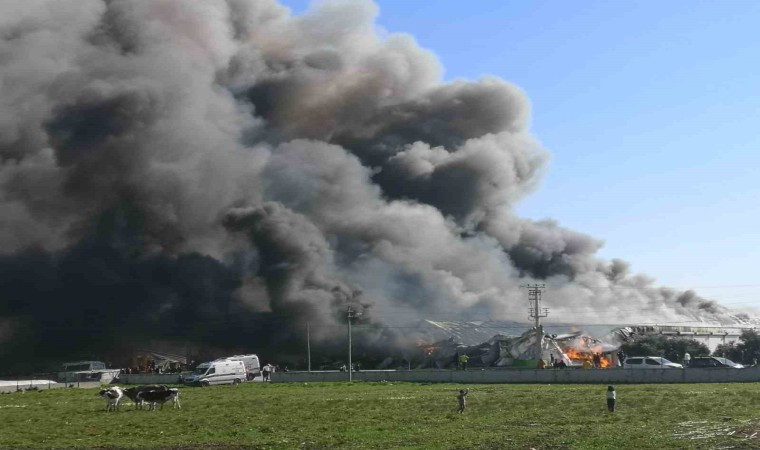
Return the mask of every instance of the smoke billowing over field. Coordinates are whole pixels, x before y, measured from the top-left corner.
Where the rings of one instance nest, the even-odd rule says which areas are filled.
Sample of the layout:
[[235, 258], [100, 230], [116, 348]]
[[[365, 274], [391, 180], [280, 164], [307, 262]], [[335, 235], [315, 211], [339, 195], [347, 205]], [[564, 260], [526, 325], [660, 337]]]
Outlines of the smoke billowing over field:
[[521, 89], [499, 78], [443, 83], [441, 63], [409, 35], [379, 33], [374, 23], [378, 7], [368, 1], [325, 2], [299, 17], [272, 0], [183, 1], [32, 0], [0, 4], [0, 359], [69, 354], [85, 348], [94, 353], [132, 341], [203, 342], [220, 348], [253, 341], [259, 349], [301, 345], [306, 320], [315, 325], [312, 338], [324, 340], [340, 332], [346, 305], [353, 301], [371, 321], [374, 311], [394, 311], [394, 318], [428, 317], [518, 319], [526, 317], [526, 295], [519, 285], [539, 281], [550, 287], [544, 298], [554, 317], [604, 311], [603, 319], [736, 321], [727, 310], [692, 293], [658, 288], [650, 278], [629, 273], [626, 262], [597, 259], [600, 241], [552, 222], [521, 219], [512, 207], [537, 187], [549, 156], [528, 130], [530, 104]]

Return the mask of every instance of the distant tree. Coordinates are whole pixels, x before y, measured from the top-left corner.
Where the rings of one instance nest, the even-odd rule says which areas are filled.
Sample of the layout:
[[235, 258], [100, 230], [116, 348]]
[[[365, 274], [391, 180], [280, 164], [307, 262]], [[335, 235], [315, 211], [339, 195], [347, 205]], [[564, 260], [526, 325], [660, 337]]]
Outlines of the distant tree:
[[645, 356], [652, 355], [650, 356], [660, 355], [664, 353], [662, 338], [661, 336], [644, 336], [624, 344], [621, 348], [627, 356]]
[[723, 356], [736, 362], [747, 364], [751, 364], [756, 360], [760, 360], [760, 335], [754, 330], [744, 330], [740, 335], [738, 343], [734, 342], [719, 345], [713, 353], [714, 356]]
[[687, 352], [693, 357], [708, 356], [710, 355], [710, 349], [703, 343], [694, 339], [673, 338], [675, 339], [667, 339], [665, 343], [665, 357], [674, 361], [682, 362], [684, 354]]
[[674, 362], [681, 362], [683, 358], [684, 353], [688, 352], [692, 357], [703, 356], [707, 356], [711, 353], [709, 349], [705, 344], [693, 339], [677, 338], [660, 335], [653, 335], [651, 336], [643, 336], [631, 342], [625, 344], [620, 348], [629, 356], [662, 356]]
[[728, 343], [723, 344], [719, 344], [713, 352], [713, 356], [723, 357], [727, 358], [736, 362], [741, 362], [741, 358], [742, 359], [740, 350], [737, 347], [736, 343], [732, 341]]

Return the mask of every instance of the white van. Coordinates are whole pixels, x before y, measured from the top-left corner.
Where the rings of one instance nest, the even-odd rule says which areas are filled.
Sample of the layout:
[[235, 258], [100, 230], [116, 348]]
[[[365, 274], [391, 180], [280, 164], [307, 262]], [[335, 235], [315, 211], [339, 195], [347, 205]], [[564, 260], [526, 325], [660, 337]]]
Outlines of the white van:
[[257, 355], [253, 354], [249, 354], [245, 355], [236, 355], [220, 359], [235, 361], [242, 361], [245, 365], [247, 380], [252, 380], [256, 377], [261, 375], [261, 369], [259, 359]]
[[196, 368], [193, 373], [183, 378], [183, 382], [186, 384], [205, 386], [219, 384], [239, 384], [246, 379], [246, 372], [244, 363], [242, 361], [222, 360], [217, 360], [200, 364]]

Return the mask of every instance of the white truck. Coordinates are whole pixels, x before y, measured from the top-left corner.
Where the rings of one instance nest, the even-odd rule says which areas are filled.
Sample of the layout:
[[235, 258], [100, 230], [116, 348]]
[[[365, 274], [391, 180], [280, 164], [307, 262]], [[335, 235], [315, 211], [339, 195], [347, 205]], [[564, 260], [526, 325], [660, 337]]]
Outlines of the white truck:
[[192, 374], [183, 377], [183, 383], [190, 385], [208, 386], [218, 384], [241, 384], [246, 378], [246, 370], [243, 361], [222, 359], [204, 363], [198, 365]]
[[256, 377], [261, 375], [261, 368], [259, 359], [257, 355], [253, 354], [248, 354], [244, 355], [236, 355], [219, 359], [233, 361], [241, 361], [244, 363], [246, 371], [246, 379], [250, 381]]
[[67, 362], [62, 365], [63, 371], [57, 374], [58, 380], [67, 383], [80, 381], [99, 381], [104, 384], [110, 384], [119, 374], [119, 369], [107, 369], [105, 363], [100, 361], [78, 361], [74, 362]]

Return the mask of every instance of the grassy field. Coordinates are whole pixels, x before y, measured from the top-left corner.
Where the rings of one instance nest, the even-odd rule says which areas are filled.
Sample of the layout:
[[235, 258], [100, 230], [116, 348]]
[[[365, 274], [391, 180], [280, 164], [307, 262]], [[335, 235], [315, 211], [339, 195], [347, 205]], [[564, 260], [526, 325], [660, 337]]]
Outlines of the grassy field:
[[[135, 411], [131, 404], [124, 404], [118, 413], [104, 413], [105, 402], [96, 396], [97, 390], [66, 389], [0, 395], [0, 448], [151, 448], [176, 449], [236, 448], [383, 449], [388, 448], [453, 449], [760, 449], [760, 384], [618, 385], [618, 411], [612, 414], [606, 412], [605, 386], [579, 385], [459, 385], [358, 382], [313, 384], [250, 384], [201, 388], [181, 388], [182, 410], [172, 410], [168, 404], [161, 412]], [[456, 414], [456, 393], [460, 387], [470, 387], [468, 409], [463, 415]]]

